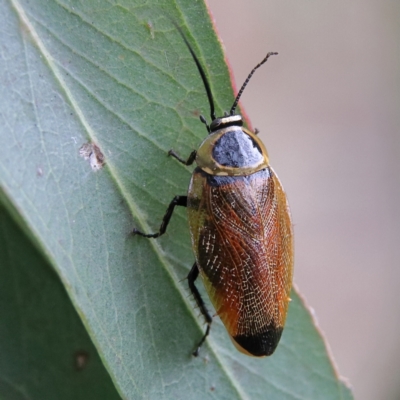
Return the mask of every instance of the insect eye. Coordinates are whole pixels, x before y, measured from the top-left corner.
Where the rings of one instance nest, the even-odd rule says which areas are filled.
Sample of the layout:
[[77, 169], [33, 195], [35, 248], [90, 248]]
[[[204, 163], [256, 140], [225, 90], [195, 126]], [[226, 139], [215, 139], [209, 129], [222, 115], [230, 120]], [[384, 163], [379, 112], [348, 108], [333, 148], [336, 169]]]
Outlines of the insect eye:
[[248, 135], [241, 130], [234, 130], [226, 133], [218, 139], [214, 146], [212, 155], [215, 161], [224, 166], [238, 168], [245, 167], [249, 167], [262, 161], [263, 158], [262, 151], [256, 142]]

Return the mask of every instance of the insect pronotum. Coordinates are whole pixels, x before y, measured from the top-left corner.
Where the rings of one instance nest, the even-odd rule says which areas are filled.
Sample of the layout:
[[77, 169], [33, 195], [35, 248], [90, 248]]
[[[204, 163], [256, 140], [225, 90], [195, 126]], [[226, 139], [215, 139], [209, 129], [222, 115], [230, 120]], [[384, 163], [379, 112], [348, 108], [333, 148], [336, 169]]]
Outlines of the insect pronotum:
[[203, 67], [180, 28], [177, 27], [192, 56], [202, 79], [210, 106], [211, 122], [210, 126], [202, 115], [200, 119], [205, 125], [209, 134], [197, 150], [193, 151], [185, 161], [172, 150], [168, 153], [184, 165], [198, 164], [192, 175], [187, 196], [175, 196], [169, 205], [158, 232], [147, 234], [134, 229], [133, 233], [149, 238], [156, 238], [164, 234], [176, 205], [187, 207], [191, 238], [195, 261], [188, 275], [188, 285], [207, 324], [206, 331], [193, 353], [196, 357], [210, 330], [212, 319], [195, 284], [195, 280], [200, 275], [217, 314], [221, 319], [237, 349], [245, 354], [259, 357], [271, 355], [278, 345], [286, 319], [293, 274], [293, 232], [290, 212], [285, 193], [277, 176], [270, 166], [265, 146], [256, 134], [243, 127], [243, 118], [234, 112], [238, 102], [253, 73], [275, 53], [271, 52], [251, 71], [241, 88], [229, 112], [222, 117], [216, 118], [213, 96]]

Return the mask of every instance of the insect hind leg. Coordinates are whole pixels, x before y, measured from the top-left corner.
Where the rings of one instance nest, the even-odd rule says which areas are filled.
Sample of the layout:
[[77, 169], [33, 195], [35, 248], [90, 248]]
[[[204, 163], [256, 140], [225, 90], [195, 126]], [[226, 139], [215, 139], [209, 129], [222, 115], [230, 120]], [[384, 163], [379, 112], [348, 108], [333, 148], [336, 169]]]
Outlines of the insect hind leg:
[[133, 229], [132, 233], [135, 234], [148, 238], [156, 238], [164, 234], [169, 223], [174, 210], [175, 206], [182, 206], [187, 207], [187, 196], [175, 196], [171, 202], [170, 203], [164, 216], [158, 232], [150, 234], [147, 234], [140, 231], [135, 228]]
[[192, 267], [188, 275], [188, 284], [191, 291], [199, 308], [207, 323], [207, 327], [205, 333], [195, 349], [192, 354], [197, 357], [200, 349], [209, 334], [212, 322], [212, 318], [209, 313], [201, 296], [196, 286], [195, 285], [195, 281], [199, 275], [199, 271], [196, 261]]

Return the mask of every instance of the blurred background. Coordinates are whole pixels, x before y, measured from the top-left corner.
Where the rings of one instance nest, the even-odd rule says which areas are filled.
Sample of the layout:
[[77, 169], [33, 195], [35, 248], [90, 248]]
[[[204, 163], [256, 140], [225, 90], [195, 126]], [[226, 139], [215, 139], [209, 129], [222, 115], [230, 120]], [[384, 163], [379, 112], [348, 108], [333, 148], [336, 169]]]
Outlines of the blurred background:
[[244, 94], [241, 103], [254, 127], [258, 128], [269, 152], [271, 163], [283, 183], [290, 201], [295, 227], [296, 260], [295, 281], [308, 303], [315, 311], [319, 324], [329, 343], [340, 374], [350, 380], [356, 400], [400, 399], [400, 239], [400, 2], [395, 0], [312, 1], [304, 2], [281, 0], [250, 0], [233, 2], [229, 0], [207, 0], [238, 88], [249, 72], [269, 51], [278, 51], [280, 55], [273, 58], [255, 74]]

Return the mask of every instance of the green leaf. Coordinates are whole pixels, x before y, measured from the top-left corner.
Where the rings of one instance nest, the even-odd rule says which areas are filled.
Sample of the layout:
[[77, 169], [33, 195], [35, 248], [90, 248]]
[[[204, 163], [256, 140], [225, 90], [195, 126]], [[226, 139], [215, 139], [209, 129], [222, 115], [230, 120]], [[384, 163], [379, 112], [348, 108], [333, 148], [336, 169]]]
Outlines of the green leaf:
[[0, 204], [0, 355], [0, 394], [2, 398], [9, 399], [104, 399], [111, 400], [120, 398], [91, 341], [57, 276], [6, 212]]
[[[150, 232], [157, 229], [168, 204], [175, 194], [185, 194], [191, 171], [166, 155], [171, 147], [185, 157], [200, 144], [207, 132], [198, 119], [199, 113], [210, 113], [203, 86], [191, 57], [170, 19], [181, 25], [208, 72], [219, 115], [233, 103], [233, 94], [222, 52], [203, 3], [191, 0], [174, 1], [34, 0], [0, 0], [2, 31], [2, 55], [0, 59], [1, 109], [0, 185], [9, 210], [58, 274], [95, 345], [120, 394], [126, 398], [213, 398], [351, 399], [351, 393], [338, 378], [322, 340], [303, 304], [295, 294], [282, 340], [275, 354], [269, 359], [254, 359], [237, 353], [217, 317], [210, 336], [197, 359], [189, 356], [205, 329], [190, 298], [184, 278], [193, 262], [185, 210], [175, 212], [166, 235], [155, 241], [129, 235], [133, 225]], [[98, 145], [84, 154], [91, 159], [86, 161], [79, 149], [87, 142]], [[95, 161], [104, 157], [105, 165]]]

